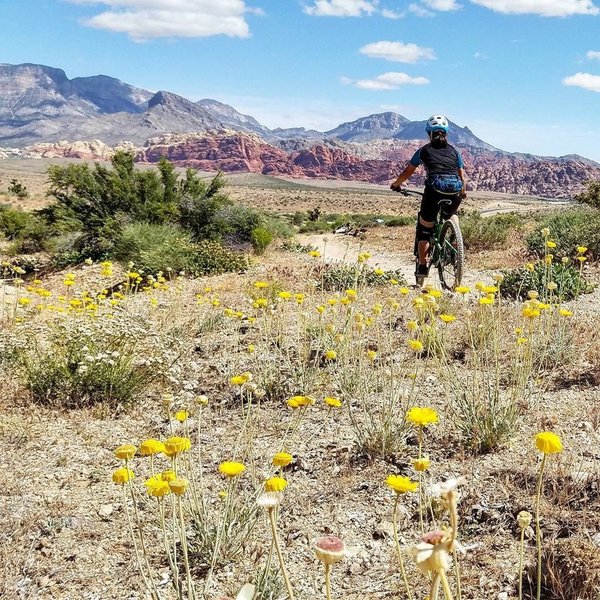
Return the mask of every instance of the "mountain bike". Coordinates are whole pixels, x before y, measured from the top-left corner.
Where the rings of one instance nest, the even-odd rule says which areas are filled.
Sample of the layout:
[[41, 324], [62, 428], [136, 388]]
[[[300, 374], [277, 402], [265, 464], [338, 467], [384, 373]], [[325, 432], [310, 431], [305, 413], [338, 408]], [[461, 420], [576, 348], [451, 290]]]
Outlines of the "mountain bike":
[[[453, 215], [447, 219], [443, 219], [441, 207], [445, 204], [449, 205], [453, 202], [449, 199], [441, 199], [439, 203], [439, 210], [434, 224], [433, 233], [430, 241], [427, 265], [428, 269], [437, 268], [440, 280], [444, 289], [453, 290], [461, 284], [464, 267], [464, 249], [463, 238], [457, 215]], [[400, 194], [422, 198], [423, 194], [402, 188]], [[416, 261], [418, 265], [418, 241], [415, 235], [414, 252]], [[426, 276], [417, 276], [417, 285], [422, 286]]]

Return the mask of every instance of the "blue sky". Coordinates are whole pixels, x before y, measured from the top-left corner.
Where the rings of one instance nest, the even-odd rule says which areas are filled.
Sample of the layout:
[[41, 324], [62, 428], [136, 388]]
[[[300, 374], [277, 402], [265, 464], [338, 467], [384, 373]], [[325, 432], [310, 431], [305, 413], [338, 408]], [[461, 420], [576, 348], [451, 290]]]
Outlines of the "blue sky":
[[63, 68], [69, 78], [105, 74], [152, 91], [165, 89], [192, 99], [213, 98], [229, 104], [270, 127], [302, 126], [324, 130], [361, 116], [391, 110], [417, 121], [441, 112], [460, 125], [467, 125], [482, 139], [505, 150], [556, 156], [575, 153], [600, 161], [600, 0], [28, 0], [0, 0], [0, 19], [5, 25], [0, 41], [0, 62], [15, 64], [29, 62]]

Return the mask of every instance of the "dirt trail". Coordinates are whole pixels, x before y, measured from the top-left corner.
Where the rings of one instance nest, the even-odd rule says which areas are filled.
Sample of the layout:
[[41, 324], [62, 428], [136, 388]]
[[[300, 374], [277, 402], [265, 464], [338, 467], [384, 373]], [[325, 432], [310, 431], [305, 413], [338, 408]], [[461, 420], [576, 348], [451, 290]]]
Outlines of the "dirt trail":
[[[406, 252], [374, 250], [369, 243], [368, 232], [367, 238], [363, 240], [350, 236], [332, 233], [327, 235], [315, 234], [298, 236], [299, 241], [303, 244], [308, 244], [318, 249], [326, 261], [337, 261], [349, 264], [356, 262], [359, 253], [367, 251], [372, 255], [368, 263], [375, 267], [379, 267], [385, 270], [399, 270], [405, 277], [409, 284], [414, 283], [414, 256], [408, 247]], [[462, 284], [472, 286], [476, 282], [490, 276], [493, 271], [475, 270], [469, 268], [467, 257], [466, 272], [463, 276]], [[440, 282], [437, 273], [432, 270], [427, 282], [439, 288]]]

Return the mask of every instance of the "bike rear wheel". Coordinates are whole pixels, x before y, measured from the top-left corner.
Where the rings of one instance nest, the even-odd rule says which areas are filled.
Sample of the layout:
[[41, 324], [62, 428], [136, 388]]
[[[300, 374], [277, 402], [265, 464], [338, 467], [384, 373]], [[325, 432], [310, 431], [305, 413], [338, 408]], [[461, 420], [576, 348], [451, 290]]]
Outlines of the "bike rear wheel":
[[464, 267], [464, 246], [462, 234], [457, 216], [453, 215], [450, 219], [446, 220], [443, 225], [440, 234], [440, 253], [438, 261], [438, 270], [441, 283], [444, 288], [453, 290], [461, 284]]

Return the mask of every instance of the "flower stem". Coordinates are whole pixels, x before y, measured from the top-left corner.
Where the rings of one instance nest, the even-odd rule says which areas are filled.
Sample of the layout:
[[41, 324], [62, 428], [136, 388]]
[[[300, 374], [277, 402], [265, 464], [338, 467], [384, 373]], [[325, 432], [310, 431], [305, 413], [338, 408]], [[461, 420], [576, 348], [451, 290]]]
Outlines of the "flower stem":
[[325, 569], [325, 578], [326, 596], [326, 600], [331, 600], [331, 585], [330, 581], [331, 565], [327, 564], [324, 565]]
[[542, 565], [542, 545], [540, 523], [540, 506], [542, 486], [543, 476], [546, 458], [546, 454], [544, 453], [540, 467], [536, 495], [536, 506], [535, 510], [536, 528], [537, 561], [537, 587], [536, 600], [541, 600]]
[[439, 596], [440, 573], [435, 572], [432, 578], [430, 592], [429, 596], [429, 600], [438, 600]]
[[279, 561], [282, 574], [288, 594], [289, 600], [294, 600], [293, 590], [285, 567], [285, 564], [280, 545], [277, 533], [277, 528], [274, 508], [270, 508], [268, 511], [272, 532], [274, 544]]
[[184, 563], [186, 571], [187, 584], [188, 596], [188, 600], [195, 600], [195, 591], [193, 585], [189, 564], [186, 532], [181, 497], [178, 495], [177, 500], [179, 517], [180, 533], [180, 539], [182, 547]]
[[519, 597], [518, 595], [519, 600], [522, 600], [523, 576], [524, 549], [524, 545], [525, 527], [521, 527], [520, 546], [519, 571]]
[[441, 569], [439, 572], [440, 579], [446, 600], [453, 600], [453, 598], [448, 581], [446, 575], [445, 570]]
[[396, 497], [393, 510], [393, 526], [394, 538], [396, 549], [400, 563], [400, 567], [403, 580], [409, 600], [412, 600], [412, 596], [408, 582], [401, 548], [399, 542], [397, 522], [397, 510], [399, 502], [400, 495], [396, 493]]

